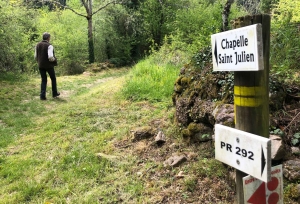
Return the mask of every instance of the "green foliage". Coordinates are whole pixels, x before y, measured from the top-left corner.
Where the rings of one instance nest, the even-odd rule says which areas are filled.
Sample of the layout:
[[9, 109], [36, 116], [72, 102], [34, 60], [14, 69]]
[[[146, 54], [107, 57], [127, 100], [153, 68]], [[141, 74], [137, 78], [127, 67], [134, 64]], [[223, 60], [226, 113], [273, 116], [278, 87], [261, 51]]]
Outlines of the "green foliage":
[[37, 28], [33, 25], [34, 21], [35, 12], [17, 6], [15, 7], [11, 5], [5, 1], [0, 1], [0, 48], [0, 71], [27, 71], [27, 66], [30, 62], [29, 58], [33, 60], [33, 54], [31, 51], [33, 46], [33, 42], [36, 37], [34, 32]]
[[201, 138], [209, 138], [211, 136], [208, 134], [203, 134], [202, 133]]
[[148, 42], [153, 42], [153, 44], [159, 47], [162, 45], [164, 37], [168, 34], [169, 34], [171, 30], [174, 30], [169, 26], [172, 21], [173, 23], [174, 17], [175, 17], [174, 12], [178, 6], [178, 5], [182, 5], [184, 1], [180, 0], [175, 3], [174, 1], [170, 0], [163, 1], [151, 0], [147, 0], [142, 3], [140, 7], [140, 14], [143, 20], [142, 26], [143, 32], [146, 37]]
[[[49, 32], [51, 35], [51, 39], [50, 43], [53, 44], [55, 50], [55, 54], [58, 59], [59, 66], [57, 68], [58, 73], [63, 74], [78, 74], [83, 73], [84, 69], [82, 65], [87, 59], [88, 50], [87, 41], [87, 22], [85, 18], [76, 15], [69, 10], [59, 10], [51, 12], [46, 8], [39, 11], [39, 17], [37, 22], [38, 32], [40, 36], [45, 32]], [[39, 41], [43, 39], [40, 37]]]
[[275, 20], [281, 22], [286, 22], [286, 19], [290, 19], [287, 21], [292, 22], [300, 22], [300, 1], [286, 0], [280, 0], [277, 5], [273, 10], [274, 21]]
[[136, 32], [135, 23], [135, 17], [130, 14], [124, 7], [117, 5], [116, 6], [108, 8], [94, 17], [94, 30], [97, 32], [94, 32], [95, 40], [95, 56], [97, 61], [103, 61], [108, 60], [114, 62], [117, 66], [121, 66], [127, 64], [131, 61], [132, 51], [132, 47], [136, 40], [135, 36]]
[[161, 65], [167, 64], [171, 64], [178, 67], [182, 66], [184, 64], [189, 62], [191, 57], [190, 53], [185, 52], [184, 50], [176, 49], [175, 50], [171, 43], [170, 45], [169, 38], [165, 36], [164, 43], [157, 52], [154, 48], [155, 47], [151, 47], [151, 51], [150, 52], [154, 62], [156, 62], [160, 64]]
[[[222, 24], [222, 10], [226, 0], [180, 0], [176, 1], [170, 0], [163, 1], [151, 0], [129, 1], [123, 5], [112, 5], [107, 7], [102, 11], [93, 16], [94, 30], [94, 43], [96, 62], [102, 62], [108, 60], [120, 67], [142, 58], [149, 50], [151, 54], [160, 49], [160, 54], [168, 56], [170, 62], [177, 65], [187, 63], [192, 56], [198, 65], [202, 65], [209, 61], [209, 55], [201, 55], [199, 51], [210, 46], [210, 35], [220, 31]], [[14, 0], [8, 2], [1, 0], [0, 5], [0, 43], [1, 47], [0, 54], [0, 71], [16, 70], [27, 71], [37, 71], [37, 64], [33, 59], [34, 45], [41, 40], [42, 33], [48, 30], [52, 35], [51, 43], [54, 45], [59, 64], [57, 70], [59, 74], [75, 74], [82, 73], [88, 56], [87, 27], [87, 19], [77, 15], [70, 10], [63, 10], [57, 6], [49, 9], [48, 5], [40, 8], [37, 1], [30, 1], [39, 9], [33, 10], [28, 5], [28, 1], [23, 3], [28, 7], [23, 7], [19, 0]], [[300, 42], [297, 24], [300, 20], [299, 3], [289, 0], [262, 0], [260, 6], [263, 11], [272, 9], [271, 60], [272, 71], [284, 79], [299, 81], [299, 76], [292, 72], [297, 69], [300, 50]], [[250, 13], [259, 12], [259, 5], [249, 0], [232, 4], [229, 20]], [[80, 13], [85, 14], [86, 12], [79, 0], [59, 1]], [[95, 1], [94, 8], [98, 7], [101, 3]]]
[[283, 135], [284, 137], [284, 132], [280, 129], [276, 129], [271, 131], [270, 130], [270, 134], [278, 135], [282, 137]]
[[121, 60], [123, 59], [117, 58], [110, 58], [109, 61], [109, 63], [113, 64], [115, 67], [120, 67], [126, 65], [125, 61]]
[[125, 97], [132, 100], [149, 100], [160, 101], [165, 99], [170, 98], [173, 91], [174, 82], [177, 77], [178, 73], [178, 67], [173, 65], [169, 64], [160, 65], [157, 61], [156, 62], [152, 56], [140, 62], [132, 68], [132, 69], [122, 91]]
[[280, 79], [299, 82], [299, 77], [296, 75], [298, 67], [300, 54], [300, 40], [299, 31], [295, 23], [300, 21], [299, 17], [300, 15], [300, 2], [289, 1], [287, 0], [282, 0], [273, 11], [273, 17], [271, 27], [271, 40], [270, 63], [272, 67], [271, 71], [277, 75]]
[[299, 133], [295, 133], [293, 136], [292, 140], [291, 141], [294, 146], [297, 146], [295, 145], [299, 144], [300, 140], [300, 133], [298, 132]]
[[261, 4], [260, 9], [261, 9], [263, 13], [270, 13], [271, 11], [276, 5], [279, 1], [280, 0], [261, 0]]
[[205, 47], [200, 51], [195, 54], [192, 59], [193, 64], [197, 67], [204, 68], [204, 66], [208, 64], [208, 63], [212, 63], [212, 51], [210, 46], [206, 47]]
[[22, 1], [23, 5], [25, 5], [29, 8], [35, 8], [35, 9], [39, 8], [46, 7], [50, 10], [54, 10], [58, 8], [60, 8], [66, 5], [66, 0], [54, 0], [60, 4], [61, 5], [56, 4], [51, 1], [47, 1], [33, 0], [27, 1], [29, 0], [13, 0], [16, 1], [20, 1], [18, 2]]
[[[220, 12], [221, 14], [221, 5], [219, 8], [214, 6], [202, 3], [198, 4], [196, 1], [190, 1], [188, 5], [177, 12], [176, 19], [174, 23], [173, 27], [178, 28], [173, 31], [172, 40], [173, 46], [186, 51], [194, 53], [200, 48], [206, 46], [210, 44], [210, 34], [217, 33], [220, 27], [221, 17]], [[201, 13], [203, 15], [198, 15]]]
[[[173, 29], [172, 30], [172, 34], [170, 37], [172, 41], [172, 45], [174, 49], [180, 49], [193, 54], [199, 50], [205, 47], [210, 46], [210, 37], [211, 35], [220, 31], [222, 24], [222, 17], [221, 15], [223, 8], [224, 1], [219, 0], [212, 3], [202, 0], [200, 2], [197, 0], [191, 0], [181, 5], [182, 7], [176, 11], [176, 18], [171, 25]], [[231, 12], [230, 19], [235, 18], [239, 13], [237, 8], [234, 3], [231, 8]]]

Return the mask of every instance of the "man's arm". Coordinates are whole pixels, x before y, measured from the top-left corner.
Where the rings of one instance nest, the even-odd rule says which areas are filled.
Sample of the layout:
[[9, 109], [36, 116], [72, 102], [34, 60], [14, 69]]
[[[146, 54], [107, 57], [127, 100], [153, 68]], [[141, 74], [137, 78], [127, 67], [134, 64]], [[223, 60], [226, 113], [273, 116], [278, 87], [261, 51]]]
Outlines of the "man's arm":
[[48, 58], [50, 62], [52, 62], [56, 60], [53, 53], [53, 46], [51, 45], [49, 45], [48, 50]]
[[36, 61], [37, 59], [37, 47], [35, 47], [34, 58]]

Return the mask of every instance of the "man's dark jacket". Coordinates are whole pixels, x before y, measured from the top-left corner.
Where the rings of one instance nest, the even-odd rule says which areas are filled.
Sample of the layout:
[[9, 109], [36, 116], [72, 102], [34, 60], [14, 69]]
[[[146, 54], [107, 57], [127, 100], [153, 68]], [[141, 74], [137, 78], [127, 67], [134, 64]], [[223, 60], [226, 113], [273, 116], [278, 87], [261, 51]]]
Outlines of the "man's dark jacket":
[[[56, 61], [51, 62], [49, 61], [48, 56], [48, 48], [51, 44], [48, 41], [44, 40], [40, 42], [39, 42], [36, 47], [36, 57], [38, 64], [39, 68], [41, 69], [45, 69], [54, 68], [52, 67], [57, 66], [57, 62], [56, 57], [55, 60]], [[54, 50], [53, 52], [53, 56], [55, 57], [54, 53]]]

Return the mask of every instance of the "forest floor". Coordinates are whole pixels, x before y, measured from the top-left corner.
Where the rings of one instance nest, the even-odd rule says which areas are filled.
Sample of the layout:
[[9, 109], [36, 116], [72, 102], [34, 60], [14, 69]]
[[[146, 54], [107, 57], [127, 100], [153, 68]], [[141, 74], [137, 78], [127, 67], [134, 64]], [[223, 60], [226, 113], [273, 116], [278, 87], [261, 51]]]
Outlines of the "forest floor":
[[[120, 93], [128, 72], [127, 68], [115, 70], [108, 70], [97, 73], [86, 72], [81, 75], [58, 77], [58, 88], [61, 93], [61, 97], [53, 99], [50, 93], [51, 88], [48, 84], [48, 93], [46, 101], [39, 101], [39, 94], [40, 80], [37, 75], [30, 78], [22, 79], [0, 78], [0, 199], [0, 203], [155, 203], [234, 203], [235, 193], [235, 184], [232, 176], [233, 169], [222, 164], [214, 159], [214, 145], [212, 141], [195, 144], [188, 144], [182, 141], [178, 128], [174, 124], [174, 108], [171, 100], [156, 102], [143, 101], [135, 102], [124, 99]], [[155, 144], [153, 137], [136, 141], [132, 141], [132, 132], [137, 128], [148, 126], [157, 131], [162, 131], [166, 136], [166, 143], [159, 145]], [[177, 167], [171, 167], [164, 165], [165, 160], [175, 155], [183, 155], [187, 160]], [[285, 203], [294, 203], [287, 199]]]

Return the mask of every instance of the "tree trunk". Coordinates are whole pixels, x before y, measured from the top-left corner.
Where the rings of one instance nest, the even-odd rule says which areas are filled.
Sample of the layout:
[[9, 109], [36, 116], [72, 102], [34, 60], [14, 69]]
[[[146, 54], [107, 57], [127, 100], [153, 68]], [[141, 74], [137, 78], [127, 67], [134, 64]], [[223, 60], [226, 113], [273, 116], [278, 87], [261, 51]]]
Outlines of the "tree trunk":
[[[94, 49], [93, 30], [93, 25], [92, 16], [100, 11], [104, 9], [111, 4], [116, 3], [116, 1], [110, 1], [108, 2], [104, 5], [99, 8], [94, 12], [93, 11], [93, 0], [80, 0], [80, 1], [84, 7], [87, 15], [82, 14], [71, 8], [62, 4], [66, 2], [66, 0], [60, 0], [58, 1], [52, 1], [59, 5], [65, 8], [69, 9], [74, 13], [78, 15], [86, 18], [88, 22], [88, 45], [89, 59], [89, 63], [94, 63], [95, 61]], [[124, 2], [120, 1], [119, 4], [121, 4]]]
[[92, 15], [93, 17], [92, 8], [92, 0], [89, 0], [87, 6], [86, 11], [87, 9], [88, 16], [87, 14], [88, 26], [88, 42], [89, 58], [89, 63], [94, 63], [95, 59], [94, 53], [94, 49], [93, 32], [93, 28]]
[[93, 30], [92, 17], [91, 15], [88, 19], [88, 43], [89, 59], [89, 63], [94, 63], [95, 59], [94, 52], [94, 47], [93, 34]]
[[227, 31], [228, 29], [228, 19], [230, 12], [231, 4], [235, 3], [234, 2], [234, 0], [227, 0], [227, 1], [224, 7], [222, 14], [222, 19], [223, 23], [222, 27], [222, 31]]

